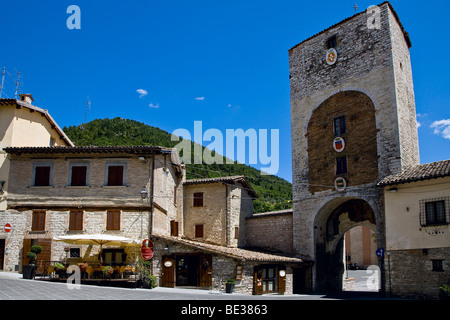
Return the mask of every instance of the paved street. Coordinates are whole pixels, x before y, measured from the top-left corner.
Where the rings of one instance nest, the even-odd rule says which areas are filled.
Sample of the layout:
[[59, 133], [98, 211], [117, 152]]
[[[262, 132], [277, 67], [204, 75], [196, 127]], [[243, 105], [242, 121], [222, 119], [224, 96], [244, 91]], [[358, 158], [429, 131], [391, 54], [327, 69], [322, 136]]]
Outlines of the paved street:
[[65, 283], [52, 283], [45, 281], [22, 279], [22, 275], [13, 273], [0, 272], [0, 300], [329, 300], [352, 299], [378, 299], [380, 298], [372, 293], [366, 294], [357, 294], [347, 293], [340, 295], [329, 296], [325, 295], [269, 295], [257, 296], [237, 294], [229, 294], [217, 291], [158, 287], [151, 290], [145, 289], [133, 289], [102, 287], [91, 285], [80, 285], [79, 289], [75, 288], [70, 289]]

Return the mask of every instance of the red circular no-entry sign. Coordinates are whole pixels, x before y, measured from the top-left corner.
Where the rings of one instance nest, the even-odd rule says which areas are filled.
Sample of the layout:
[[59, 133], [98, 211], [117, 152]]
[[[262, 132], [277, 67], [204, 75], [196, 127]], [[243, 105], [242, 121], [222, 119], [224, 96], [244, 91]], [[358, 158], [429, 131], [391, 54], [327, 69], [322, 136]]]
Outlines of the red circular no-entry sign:
[[11, 226], [9, 223], [6, 223], [4, 227], [4, 231], [6, 232], [10, 232], [12, 227]]
[[154, 248], [153, 243], [151, 240], [147, 239], [142, 242], [141, 251], [141, 255], [144, 260], [150, 260], [153, 256]]

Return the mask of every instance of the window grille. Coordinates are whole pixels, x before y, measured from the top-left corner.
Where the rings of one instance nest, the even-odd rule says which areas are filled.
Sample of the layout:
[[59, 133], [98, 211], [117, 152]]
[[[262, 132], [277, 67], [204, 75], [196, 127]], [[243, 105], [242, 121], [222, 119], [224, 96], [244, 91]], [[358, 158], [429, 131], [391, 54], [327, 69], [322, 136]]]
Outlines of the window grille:
[[423, 227], [428, 226], [445, 225], [450, 222], [450, 197], [441, 197], [443, 198], [425, 199], [420, 201], [420, 225]]

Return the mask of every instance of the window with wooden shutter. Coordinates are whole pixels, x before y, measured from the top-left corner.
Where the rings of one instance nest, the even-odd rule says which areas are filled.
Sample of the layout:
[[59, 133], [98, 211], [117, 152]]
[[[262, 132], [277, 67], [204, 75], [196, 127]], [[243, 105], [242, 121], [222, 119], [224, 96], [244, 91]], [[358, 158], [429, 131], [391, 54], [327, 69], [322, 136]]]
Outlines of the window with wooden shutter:
[[235, 227], [235, 230], [234, 239], [239, 239], [239, 227]]
[[203, 199], [204, 193], [202, 192], [198, 192], [193, 194], [194, 198], [193, 206], [196, 207], [202, 207], [203, 205]]
[[120, 186], [124, 185], [124, 165], [109, 165], [107, 168], [107, 186]]
[[174, 220], [171, 220], [170, 223], [170, 228], [171, 236], [178, 236], [178, 222]]
[[46, 212], [44, 211], [33, 211], [32, 216], [32, 231], [45, 231], [45, 218]]
[[195, 225], [195, 237], [198, 238], [203, 238], [204, 234], [204, 225], [202, 224], [197, 224], [199, 225]]
[[51, 166], [37, 166], [39, 165], [35, 166], [34, 179], [34, 186], [50, 186], [50, 184]]
[[74, 165], [72, 166], [71, 167], [71, 178], [70, 185], [73, 186], [86, 186], [87, 184], [87, 166], [83, 165]]
[[110, 210], [108, 211], [107, 212], [107, 230], [120, 230], [120, 210]]
[[72, 210], [71, 212], [70, 210], [70, 215], [69, 230], [82, 230], [83, 228], [83, 211], [77, 210]]
[[174, 186], [174, 205], [178, 204], [177, 203], [177, 188], [178, 187]]

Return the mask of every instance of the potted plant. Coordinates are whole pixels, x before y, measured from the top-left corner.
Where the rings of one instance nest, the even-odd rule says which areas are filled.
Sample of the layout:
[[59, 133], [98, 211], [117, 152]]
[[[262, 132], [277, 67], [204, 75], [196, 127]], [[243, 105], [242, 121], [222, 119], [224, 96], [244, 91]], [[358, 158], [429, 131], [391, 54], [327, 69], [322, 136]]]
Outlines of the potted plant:
[[139, 260], [136, 265], [137, 269], [137, 273], [139, 274], [140, 281], [140, 285], [144, 288], [151, 289], [155, 287], [156, 287], [156, 276], [151, 275], [151, 261]]
[[231, 279], [231, 278], [226, 281], [226, 293], [232, 293], [234, 289], [235, 283], [235, 279]]
[[110, 266], [106, 266], [103, 270], [104, 275], [107, 276], [111, 277], [112, 273], [113, 275], [114, 269], [114, 268]]
[[450, 300], [450, 285], [445, 284], [440, 287], [439, 288], [439, 298], [442, 300]]
[[36, 273], [36, 263], [37, 255], [42, 252], [42, 247], [38, 245], [33, 245], [30, 250], [30, 251], [26, 253], [26, 257], [30, 260], [29, 261], [28, 265], [24, 265], [23, 268], [23, 278], [26, 279], [34, 279], [34, 277]]
[[64, 272], [65, 268], [65, 267], [62, 263], [58, 262], [59, 263], [54, 264], [53, 267], [55, 271], [55, 273], [59, 275], [60, 278]]

